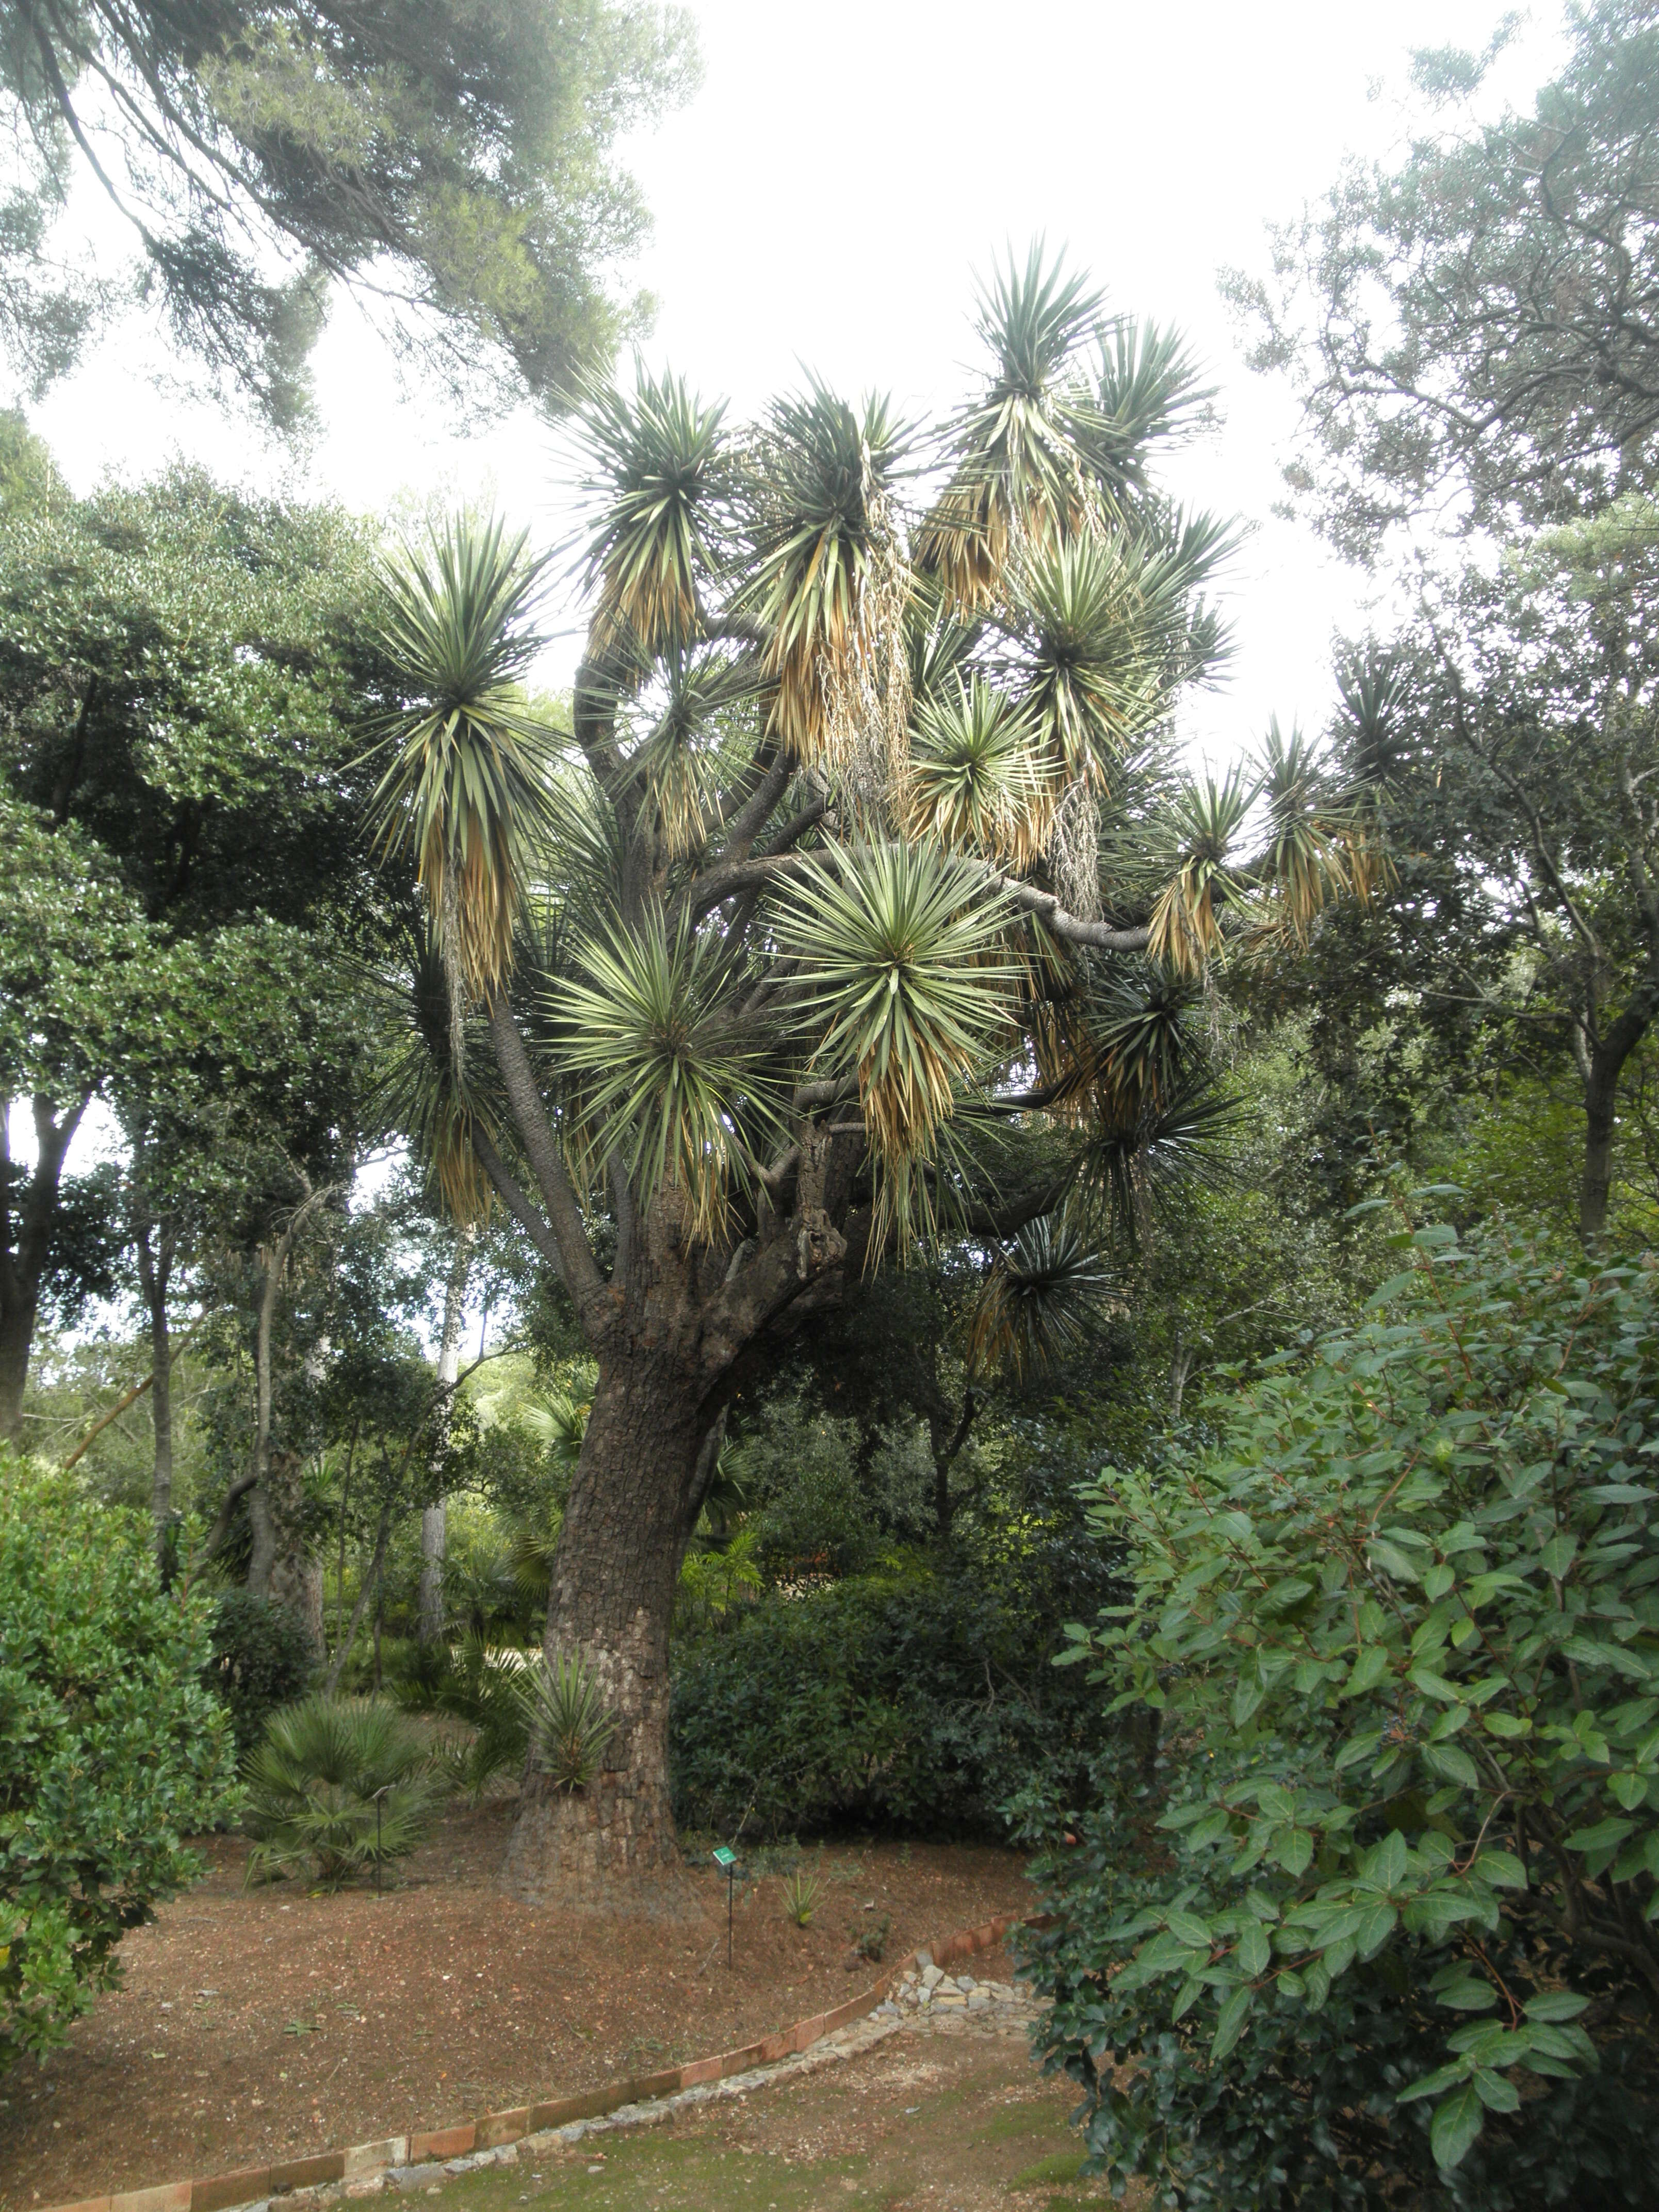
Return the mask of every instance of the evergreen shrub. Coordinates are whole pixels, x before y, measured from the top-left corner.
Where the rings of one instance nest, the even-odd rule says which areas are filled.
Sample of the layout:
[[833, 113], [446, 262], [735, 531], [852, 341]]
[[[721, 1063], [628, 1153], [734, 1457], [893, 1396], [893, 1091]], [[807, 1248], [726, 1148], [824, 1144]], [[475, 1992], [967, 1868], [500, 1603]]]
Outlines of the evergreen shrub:
[[250, 1793], [246, 1826], [255, 1839], [247, 1869], [250, 1881], [307, 1874], [327, 1888], [385, 1870], [420, 1846], [442, 1795], [442, 1777], [434, 1765], [431, 1747], [419, 1726], [385, 1698], [333, 1697], [315, 1693], [270, 1716], [261, 1740], [244, 1765]]
[[147, 1516], [83, 1496], [71, 1479], [0, 1452], [0, 2069], [63, 2042], [74, 2019], [118, 1980], [120, 1938], [201, 1871], [183, 1838], [206, 1830], [234, 1808], [234, 1752], [230, 1717], [202, 1683], [208, 1651], [208, 1602], [161, 1591]]
[[314, 1658], [304, 1625], [291, 1609], [241, 1589], [222, 1592], [213, 1604], [210, 1629], [211, 1652], [203, 1679], [229, 1711], [239, 1751], [245, 1753], [258, 1741], [270, 1713], [303, 1695], [311, 1678]]
[[1043, 1665], [1043, 1637], [1031, 1621], [959, 1562], [848, 1578], [804, 1590], [769, 1592], [676, 1654], [671, 1744], [677, 1818], [684, 1826], [763, 1839], [852, 1823], [915, 1832], [1006, 1834], [1001, 1806], [1038, 1778], [1066, 1802], [1079, 1791], [1107, 1731], [1097, 1698], [1079, 1680]]
[[1368, 1322], [1213, 1408], [1220, 1446], [1152, 1476], [1114, 1474], [1094, 1493], [1102, 1535], [1122, 1547], [1131, 1594], [1073, 1643], [1113, 1711], [1152, 1708], [1164, 1734], [1155, 1765], [1121, 1760], [1119, 1789], [1053, 1849], [1042, 1871], [1056, 1920], [1029, 1951], [1054, 2002], [1042, 2033], [1048, 2057], [1083, 2085], [1091, 2164], [1121, 2190], [1141, 2176], [1154, 2204], [1213, 2212], [1297, 2206], [1516, 2212], [1548, 2206], [1651, 2207], [1659, 2154], [1659, 1265], [1566, 1267], [1495, 1235], [1468, 1249], [1443, 1224], [1407, 1235], [1404, 1267], [1375, 1294]]

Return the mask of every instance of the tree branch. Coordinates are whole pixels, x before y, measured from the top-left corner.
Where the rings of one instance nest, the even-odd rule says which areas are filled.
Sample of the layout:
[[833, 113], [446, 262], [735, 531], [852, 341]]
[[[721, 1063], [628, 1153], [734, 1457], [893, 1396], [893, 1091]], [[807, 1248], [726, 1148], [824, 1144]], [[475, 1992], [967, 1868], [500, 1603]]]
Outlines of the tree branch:
[[489, 1006], [489, 1031], [516, 1129], [532, 1171], [561, 1257], [561, 1278], [580, 1313], [599, 1297], [605, 1285], [587, 1243], [582, 1218], [522, 1041], [503, 993]]

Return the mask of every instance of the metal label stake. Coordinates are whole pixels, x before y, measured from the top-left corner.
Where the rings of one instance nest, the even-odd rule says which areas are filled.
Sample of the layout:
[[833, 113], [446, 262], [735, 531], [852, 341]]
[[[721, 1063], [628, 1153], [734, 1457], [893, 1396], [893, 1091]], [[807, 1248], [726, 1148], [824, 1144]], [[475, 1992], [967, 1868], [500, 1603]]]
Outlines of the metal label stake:
[[726, 1872], [728, 1882], [728, 1970], [732, 1970], [733, 1964], [733, 1902], [737, 1863], [734, 1852], [725, 1847], [717, 1847], [712, 1854], [714, 1863]]

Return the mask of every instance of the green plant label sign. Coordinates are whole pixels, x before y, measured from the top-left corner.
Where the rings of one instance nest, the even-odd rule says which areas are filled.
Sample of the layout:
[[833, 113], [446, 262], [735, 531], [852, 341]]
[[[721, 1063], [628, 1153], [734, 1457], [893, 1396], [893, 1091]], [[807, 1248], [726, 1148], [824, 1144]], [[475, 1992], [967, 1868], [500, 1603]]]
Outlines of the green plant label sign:
[[712, 1855], [716, 1864], [725, 1870], [730, 1871], [736, 1865], [735, 1854], [727, 1847], [716, 1847]]

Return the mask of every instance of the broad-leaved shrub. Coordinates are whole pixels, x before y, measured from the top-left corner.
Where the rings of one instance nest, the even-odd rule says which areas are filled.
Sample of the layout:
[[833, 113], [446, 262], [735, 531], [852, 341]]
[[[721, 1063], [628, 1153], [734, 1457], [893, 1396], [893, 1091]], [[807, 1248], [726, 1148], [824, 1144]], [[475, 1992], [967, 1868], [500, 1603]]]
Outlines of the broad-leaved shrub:
[[769, 1593], [676, 1655], [671, 1743], [677, 1816], [684, 1826], [757, 1838], [811, 1832], [848, 1821], [921, 1832], [1006, 1833], [1001, 1806], [1041, 1778], [1052, 1795], [1074, 1796], [1108, 1729], [1097, 1693], [1047, 1666], [1042, 1628], [957, 1562], [950, 1568], [861, 1576], [801, 1591]]
[[1115, 2186], [1146, 2176], [1155, 2203], [1194, 2208], [1651, 2206], [1659, 2147], [1659, 1278], [1653, 1261], [1576, 1272], [1494, 1237], [1470, 1249], [1442, 1224], [1411, 1234], [1403, 1269], [1376, 1292], [1367, 1323], [1268, 1375], [1233, 1401], [1220, 1449], [1151, 1477], [1115, 1473], [1098, 1485], [1093, 1510], [1103, 1536], [1123, 1547], [1133, 1595], [1075, 1640], [1115, 1707], [1157, 1709], [1163, 1754], [1150, 1778], [1126, 1760], [1124, 1790], [1052, 1854], [1045, 1870], [1056, 1920], [1032, 1952], [1054, 1999], [1046, 2047], [1086, 2088], [1090, 2148]]
[[209, 1646], [209, 1601], [161, 1592], [148, 1521], [138, 1513], [83, 1497], [71, 1480], [0, 1452], [0, 2068], [63, 2042], [72, 2021], [118, 1980], [120, 1938], [201, 1870], [184, 1838], [205, 1831], [234, 1806], [234, 1749], [230, 1717], [201, 1680]]

